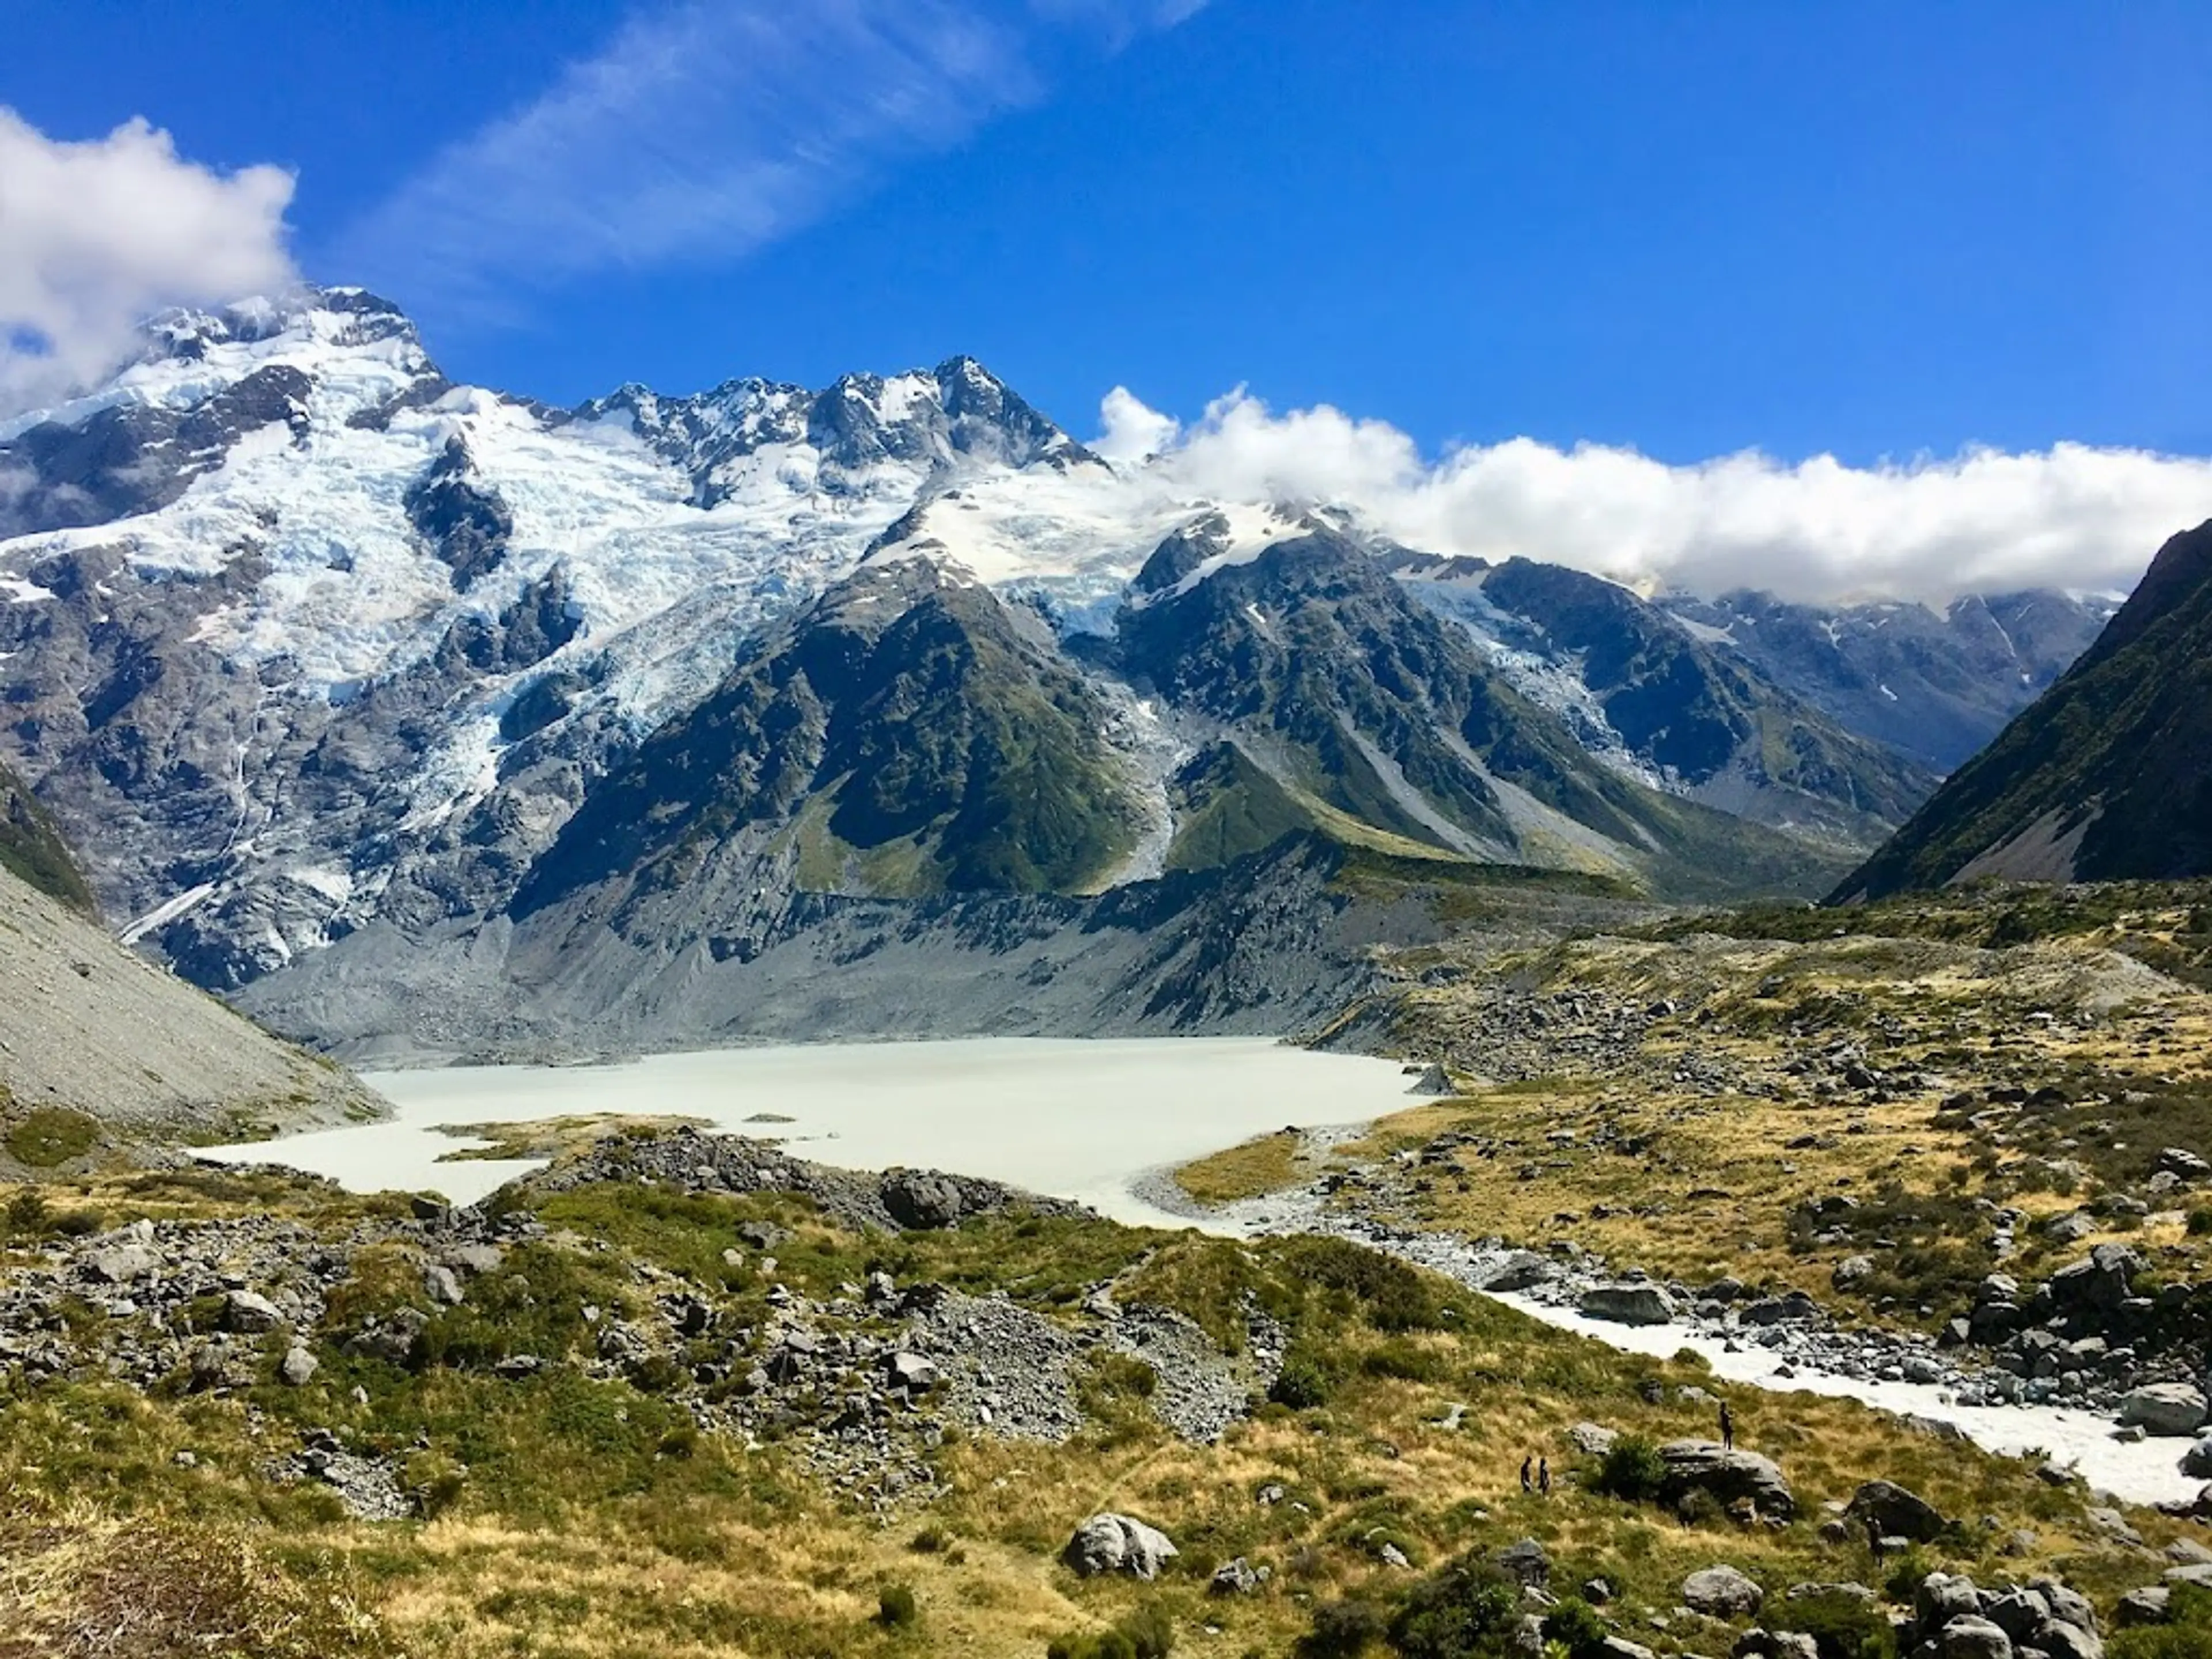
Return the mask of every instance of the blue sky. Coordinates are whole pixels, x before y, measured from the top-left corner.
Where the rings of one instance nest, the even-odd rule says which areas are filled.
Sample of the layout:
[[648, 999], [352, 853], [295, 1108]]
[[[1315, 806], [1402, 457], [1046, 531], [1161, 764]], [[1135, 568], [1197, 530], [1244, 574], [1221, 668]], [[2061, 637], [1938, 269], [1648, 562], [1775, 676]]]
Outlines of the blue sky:
[[632, 378], [677, 391], [745, 373], [819, 384], [849, 368], [894, 369], [970, 351], [1079, 434], [1115, 384], [1187, 420], [1239, 384], [1279, 409], [1325, 403], [1395, 423], [1431, 453], [1454, 441], [1603, 441], [1682, 463], [1753, 447], [1788, 460], [1828, 451], [1853, 464], [1978, 445], [2034, 450], [2061, 441], [2211, 452], [2212, 7], [2197, 3], [1452, 3], [1436, 0], [848, 0], [689, 7], [585, 0], [519, 4], [14, 0], [0, 100], [52, 139], [91, 140], [137, 115], [170, 132], [183, 157], [225, 170], [270, 162], [293, 171], [292, 252], [316, 280], [368, 282], [415, 310], [449, 374], [566, 404]]

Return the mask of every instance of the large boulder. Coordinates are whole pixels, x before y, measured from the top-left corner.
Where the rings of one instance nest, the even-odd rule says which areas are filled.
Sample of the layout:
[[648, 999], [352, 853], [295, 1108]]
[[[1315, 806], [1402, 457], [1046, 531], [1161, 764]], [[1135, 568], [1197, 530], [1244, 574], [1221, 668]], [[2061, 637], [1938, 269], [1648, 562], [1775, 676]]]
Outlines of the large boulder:
[[1079, 1576], [1085, 1577], [1124, 1571], [1146, 1582], [1157, 1577], [1167, 1561], [1180, 1553], [1162, 1532], [1133, 1517], [1109, 1512], [1091, 1516], [1079, 1527], [1063, 1552], [1063, 1559]]
[[1577, 1309], [1586, 1317], [1595, 1320], [1639, 1326], [1671, 1323], [1679, 1315], [1673, 1297], [1660, 1285], [1645, 1283], [1623, 1283], [1593, 1286], [1583, 1293]]
[[1726, 1449], [1717, 1443], [1698, 1440], [1669, 1442], [1659, 1449], [1667, 1471], [1659, 1494], [1664, 1502], [1677, 1505], [1692, 1492], [1703, 1490], [1725, 1506], [1744, 1498], [1751, 1501], [1763, 1517], [1787, 1521], [1795, 1512], [1795, 1498], [1779, 1468], [1769, 1459], [1753, 1452]]
[[1548, 1586], [1552, 1568], [1551, 1560], [1541, 1542], [1533, 1538], [1525, 1538], [1498, 1551], [1493, 1560], [1500, 1571], [1526, 1589], [1541, 1591]]
[[1927, 1575], [1914, 1591], [1914, 1618], [1919, 1630], [1931, 1637], [1954, 1619], [1978, 1613], [1981, 1607], [1981, 1596], [1971, 1579], [1963, 1576], [1936, 1572]]
[[2118, 1419], [2124, 1426], [2141, 1426], [2148, 1435], [2177, 1437], [2192, 1435], [2206, 1423], [2208, 1407], [2205, 1395], [2191, 1385], [2177, 1382], [2148, 1384], [2132, 1390], [2122, 1401]]
[[112, 1285], [130, 1285], [153, 1275], [163, 1267], [163, 1257], [149, 1244], [142, 1242], [128, 1242], [100, 1247], [87, 1252], [82, 1259], [87, 1275], [96, 1281]]
[[237, 1334], [266, 1334], [286, 1323], [282, 1311], [266, 1297], [251, 1291], [239, 1290], [226, 1293], [222, 1319], [224, 1329]]
[[1942, 1659], [2013, 1659], [2013, 1643], [1998, 1624], [1978, 1615], [1963, 1615], [1948, 1621], [1937, 1634], [1936, 1640]]
[[950, 1176], [935, 1171], [895, 1170], [884, 1176], [879, 1190], [885, 1208], [901, 1226], [916, 1230], [943, 1230], [957, 1225], [967, 1208], [960, 1184]]
[[2180, 1461], [2180, 1468], [2184, 1474], [2194, 1479], [2203, 1480], [2212, 1476], [2212, 1435], [2206, 1435], [2197, 1439], [2183, 1455]]
[[2122, 1596], [2115, 1606], [2115, 1622], [2123, 1629], [2165, 1624], [2170, 1617], [2171, 1589], [2164, 1584], [2138, 1588]]
[[1941, 1534], [1947, 1524], [1945, 1517], [1923, 1498], [1890, 1481], [1877, 1480], [1863, 1484], [1854, 1495], [1846, 1513], [1864, 1529], [1870, 1525], [1881, 1537], [1902, 1537], [1916, 1541], [1929, 1541]]
[[2141, 1258], [2125, 1245], [2109, 1243], [2096, 1246], [2089, 1255], [2052, 1273], [2047, 1286], [2053, 1304], [2069, 1311], [2110, 1311], [2117, 1309], [2130, 1295], [2133, 1277], [2142, 1265]]
[[1682, 1604], [1697, 1613], [1723, 1619], [1747, 1618], [1758, 1613], [1765, 1600], [1764, 1591], [1755, 1581], [1729, 1565], [1718, 1565], [1690, 1574], [1683, 1582], [1680, 1592]]

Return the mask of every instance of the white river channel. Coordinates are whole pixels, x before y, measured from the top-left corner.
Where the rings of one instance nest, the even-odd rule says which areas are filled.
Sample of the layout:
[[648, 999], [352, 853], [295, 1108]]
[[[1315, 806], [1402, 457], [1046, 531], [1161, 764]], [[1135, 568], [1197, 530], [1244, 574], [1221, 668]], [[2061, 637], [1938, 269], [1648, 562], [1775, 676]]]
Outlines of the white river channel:
[[[1358, 1125], [1419, 1103], [1399, 1062], [1298, 1049], [1265, 1038], [1102, 1040], [989, 1039], [767, 1047], [659, 1055], [611, 1066], [483, 1066], [368, 1073], [363, 1080], [394, 1104], [392, 1120], [202, 1152], [220, 1162], [278, 1164], [333, 1178], [350, 1191], [427, 1190], [469, 1204], [540, 1164], [523, 1160], [453, 1160], [453, 1153], [488, 1144], [453, 1128], [591, 1115], [683, 1116], [787, 1146], [795, 1156], [846, 1168], [927, 1167], [953, 1170], [1079, 1201], [1126, 1224], [1182, 1228], [1201, 1224], [1152, 1205], [1141, 1194], [1160, 1170], [1279, 1127]], [[1754, 1347], [1728, 1354], [1719, 1336], [1675, 1327], [1642, 1329], [1594, 1321], [1516, 1296], [1501, 1298], [1547, 1323], [1631, 1351], [1665, 1355], [1688, 1346], [1706, 1355], [1721, 1377], [1763, 1388], [1854, 1397], [1885, 1410], [1949, 1420], [1988, 1449], [2011, 1455], [2038, 1449], [2075, 1468], [2097, 1488], [2139, 1504], [2191, 1496], [2199, 1485], [2179, 1472], [2185, 1440], [2116, 1441], [2106, 1420], [2048, 1407], [1960, 1407], [1936, 1386], [1858, 1381], [1800, 1367], [1791, 1378], [1773, 1376], [1774, 1357]]]

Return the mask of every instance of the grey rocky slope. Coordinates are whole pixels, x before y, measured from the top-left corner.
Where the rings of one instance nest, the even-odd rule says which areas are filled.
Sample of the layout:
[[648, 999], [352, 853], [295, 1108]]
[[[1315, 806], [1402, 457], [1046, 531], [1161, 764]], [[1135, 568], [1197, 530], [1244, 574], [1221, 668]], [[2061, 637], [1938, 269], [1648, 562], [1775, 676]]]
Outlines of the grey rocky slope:
[[28, 1164], [45, 1171], [106, 1147], [207, 1137], [228, 1139], [308, 1123], [374, 1116], [382, 1103], [337, 1068], [267, 1035], [223, 1005], [120, 945], [94, 922], [0, 871], [0, 1177]]

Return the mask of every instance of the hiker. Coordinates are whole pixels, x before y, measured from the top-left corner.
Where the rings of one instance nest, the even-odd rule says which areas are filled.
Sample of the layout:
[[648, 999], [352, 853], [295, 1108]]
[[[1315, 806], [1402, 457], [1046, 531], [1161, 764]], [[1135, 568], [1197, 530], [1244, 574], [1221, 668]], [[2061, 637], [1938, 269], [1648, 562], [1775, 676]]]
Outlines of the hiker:
[[1538, 1479], [1538, 1487], [1541, 1495], [1547, 1498], [1551, 1494], [1552, 1481], [1548, 1466], [1548, 1455], [1540, 1459]]
[[1521, 1487], [1524, 1494], [1532, 1492], [1534, 1485], [1532, 1475], [1533, 1456], [1525, 1456], [1520, 1469], [1520, 1480]]
[[1729, 1406], [1724, 1400], [1719, 1407], [1719, 1426], [1724, 1450], [1733, 1450], [1735, 1431], [1734, 1420]]

